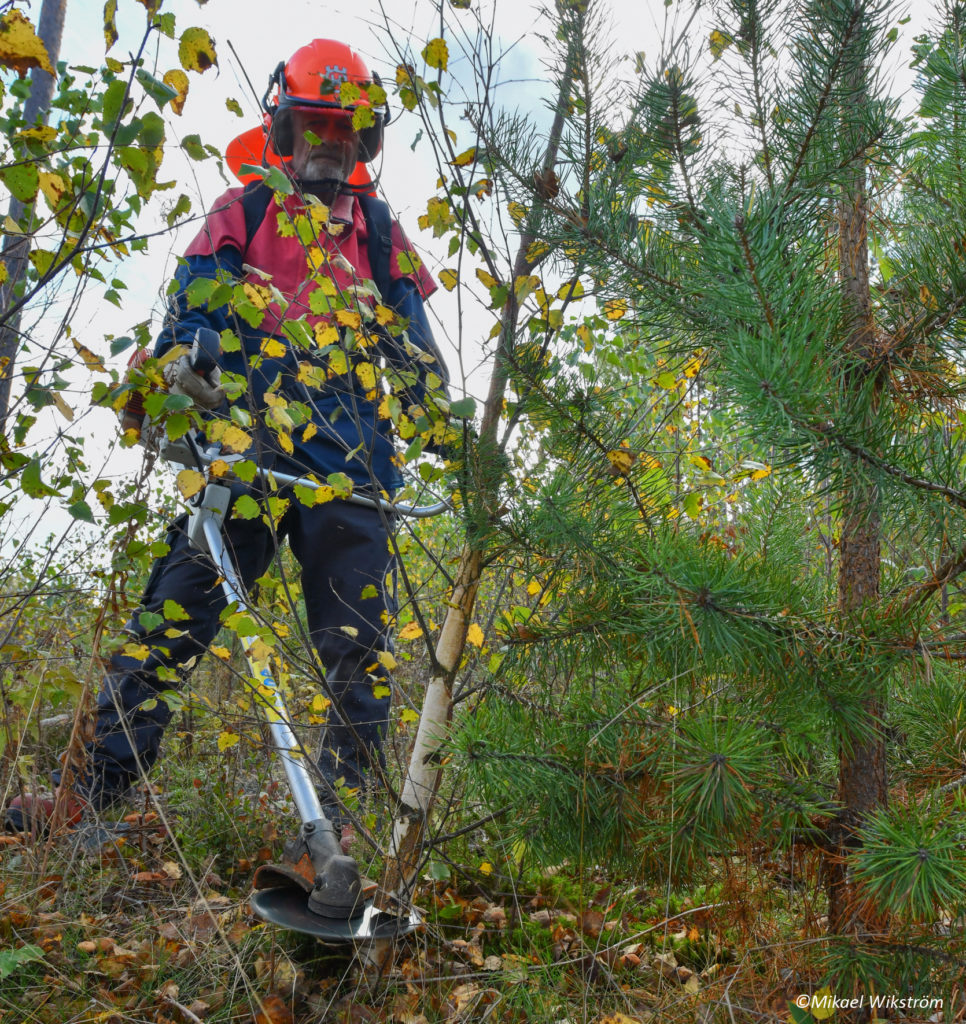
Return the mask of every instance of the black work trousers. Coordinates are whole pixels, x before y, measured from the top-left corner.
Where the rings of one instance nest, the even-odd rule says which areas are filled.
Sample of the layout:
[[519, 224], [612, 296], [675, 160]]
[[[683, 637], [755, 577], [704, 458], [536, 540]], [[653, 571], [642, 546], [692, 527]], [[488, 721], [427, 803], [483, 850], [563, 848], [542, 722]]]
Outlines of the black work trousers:
[[[341, 780], [349, 788], [366, 787], [372, 766], [384, 763], [382, 750], [389, 719], [391, 678], [377, 659], [378, 652], [391, 650], [390, 622], [395, 612], [394, 560], [384, 519], [378, 510], [340, 501], [306, 507], [292, 497], [273, 534], [263, 519], [227, 518], [224, 529], [225, 543], [247, 591], [265, 572], [275, 555], [276, 543], [286, 538], [301, 568], [301, 583], [311, 640], [325, 669], [319, 690], [331, 700], [318, 761], [323, 780], [319, 793], [328, 816], [341, 819], [331, 788]], [[215, 637], [227, 602], [209, 557], [189, 545], [184, 516], [171, 526], [166, 539], [171, 549], [155, 563], [140, 607], [126, 627], [135, 650], [114, 654], [98, 696], [94, 738], [88, 746], [89, 763], [86, 778], [78, 780], [78, 789], [103, 806], [125, 791], [157, 761], [163, 732], [173, 713], [157, 693], [177, 688]], [[188, 619], [164, 620], [164, 602], [173, 601], [187, 613]], [[151, 620], [159, 614], [163, 621], [155, 626]], [[181, 635], [165, 636], [166, 631], [181, 631]]]

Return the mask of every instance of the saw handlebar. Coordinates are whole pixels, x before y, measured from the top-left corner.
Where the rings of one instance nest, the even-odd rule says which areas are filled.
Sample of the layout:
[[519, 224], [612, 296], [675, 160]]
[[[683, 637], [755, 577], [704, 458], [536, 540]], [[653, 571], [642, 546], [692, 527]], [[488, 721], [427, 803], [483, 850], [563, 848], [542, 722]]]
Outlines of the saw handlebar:
[[210, 328], [199, 328], [196, 332], [188, 358], [190, 368], [194, 371], [207, 379], [210, 373], [218, 367], [221, 350], [221, 342], [219, 334]]

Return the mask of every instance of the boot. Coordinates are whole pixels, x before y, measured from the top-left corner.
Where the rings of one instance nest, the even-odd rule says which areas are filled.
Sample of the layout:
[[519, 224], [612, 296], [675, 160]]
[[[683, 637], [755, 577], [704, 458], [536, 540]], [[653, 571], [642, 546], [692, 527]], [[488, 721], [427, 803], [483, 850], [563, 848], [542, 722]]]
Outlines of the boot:
[[34, 832], [44, 834], [54, 827], [73, 829], [80, 824], [91, 803], [73, 790], [58, 786], [51, 794], [28, 793], [14, 798], [7, 806], [4, 813], [4, 831], [17, 833]]

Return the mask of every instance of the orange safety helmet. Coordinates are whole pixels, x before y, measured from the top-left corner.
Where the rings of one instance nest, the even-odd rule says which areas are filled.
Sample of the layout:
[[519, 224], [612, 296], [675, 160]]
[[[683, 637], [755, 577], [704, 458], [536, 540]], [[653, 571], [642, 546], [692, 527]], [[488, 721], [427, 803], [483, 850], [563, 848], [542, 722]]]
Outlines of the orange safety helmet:
[[[291, 113], [293, 109], [328, 109], [352, 115], [358, 108], [370, 108], [373, 114], [373, 124], [360, 130], [360, 162], [370, 162], [378, 153], [382, 144], [384, 126], [391, 120], [384, 100], [378, 104], [373, 103], [369, 90], [374, 84], [381, 89], [382, 85], [378, 75], [370, 72], [362, 58], [346, 44], [335, 40], [317, 39], [296, 51], [287, 63], [280, 62], [271, 76], [261, 104], [266, 115], [266, 133], [276, 153], [283, 158], [291, 156], [293, 144]], [[341, 97], [341, 89], [346, 83], [354, 87], [350, 96]], [[270, 99], [273, 88], [277, 91]]]

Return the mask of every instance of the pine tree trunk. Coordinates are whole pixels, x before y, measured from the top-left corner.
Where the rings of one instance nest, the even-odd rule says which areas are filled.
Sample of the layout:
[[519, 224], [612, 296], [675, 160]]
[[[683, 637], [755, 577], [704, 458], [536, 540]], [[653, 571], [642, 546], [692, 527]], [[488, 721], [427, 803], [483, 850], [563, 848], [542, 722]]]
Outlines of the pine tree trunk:
[[[838, 800], [841, 806], [827, 860], [830, 931], [839, 935], [861, 926], [860, 913], [849, 884], [847, 865], [848, 850], [854, 845], [854, 833], [871, 812], [886, 805], [888, 796], [884, 737], [881, 728], [883, 712], [880, 679], [867, 679], [862, 708], [875, 731], [869, 736], [844, 742], [839, 752]], [[870, 384], [873, 388], [875, 334], [868, 269], [868, 214], [865, 157], [861, 155], [839, 205], [839, 263], [846, 316], [850, 332], [845, 344], [851, 366], [845, 377], [843, 402], [865, 401]], [[862, 467], [853, 462], [847, 466], [842, 495], [842, 516], [838, 586], [838, 612], [847, 631], [856, 633], [875, 611], [879, 599], [881, 522], [876, 487], [864, 476]], [[847, 76], [851, 104], [866, 105], [865, 67], [857, 60]], [[861, 110], [850, 112], [853, 125], [861, 121]]]

